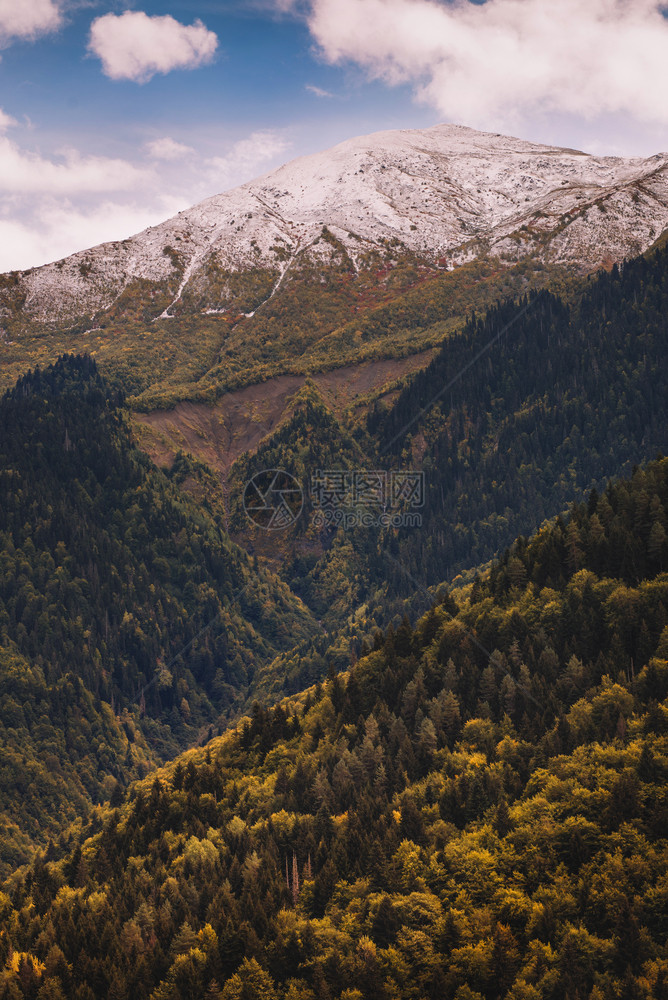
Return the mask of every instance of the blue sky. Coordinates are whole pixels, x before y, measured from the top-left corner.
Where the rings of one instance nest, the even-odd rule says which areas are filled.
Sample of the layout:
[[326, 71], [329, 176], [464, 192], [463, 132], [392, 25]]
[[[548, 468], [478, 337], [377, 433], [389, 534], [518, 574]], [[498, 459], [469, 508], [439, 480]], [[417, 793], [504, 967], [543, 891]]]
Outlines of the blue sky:
[[242, 4], [233, 0], [138, 0], [128, 3], [105, 0], [0, 0], [0, 271], [31, 267], [104, 240], [121, 238], [223, 189], [248, 180], [295, 156], [321, 149], [351, 136], [387, 128], [420, 128], [446, 120], [601, 153], [645, 155], [668, 148], [668, 112], [663, 107], [668, 85], [668, 26], [659, 3], [645, 0], [499, 0], [253, 0]]

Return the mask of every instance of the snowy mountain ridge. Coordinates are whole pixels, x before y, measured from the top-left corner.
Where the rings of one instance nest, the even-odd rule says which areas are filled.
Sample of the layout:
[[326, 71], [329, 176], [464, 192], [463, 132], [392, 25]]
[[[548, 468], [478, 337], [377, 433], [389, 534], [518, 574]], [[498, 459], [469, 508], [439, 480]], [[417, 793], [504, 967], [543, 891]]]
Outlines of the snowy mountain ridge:
[[[52, 264], [16, 274], [23, 314], [39, 322], [64, 323], [107, 309], [132, 281], [172, 282], [176, 291], [171, 302], [157, 311], [154, 319], [170, 319], [174, 305], [192, 281], [205, 281], [209, 265], [230, 273], [260, 269], [275, 271], [274, 293], [299, 255], [327, 255], [327, 247], [319, 239], [325, 226], [358, 270], [371, 249], [390, 244], [419, 256], [431, 265], [449, 269], [485, 254], [509, 264], [528, 256], [558, 264], [574, 264], [584, 271], [642, 252], [668, 227], [668, 153], [644, 159], [596, 157], [574, 150], [551, 147], [453, 125], [440, 125], [424, 130], [387, 131], [349, 140], [327, 151], [299, 158], [260, 178], [209, 199], [122, 242], [103, 244]], [[224, 295], [205, 310], [225, 312]]]

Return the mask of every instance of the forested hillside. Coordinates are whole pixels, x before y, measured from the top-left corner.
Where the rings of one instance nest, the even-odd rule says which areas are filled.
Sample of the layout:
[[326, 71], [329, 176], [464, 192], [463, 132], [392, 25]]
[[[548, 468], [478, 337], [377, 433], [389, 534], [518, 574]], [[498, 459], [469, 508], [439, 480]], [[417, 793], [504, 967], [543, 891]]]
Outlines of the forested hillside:
[[664, 362], [668, 348], [668, 248], [592, 278], [584, 292], [570, 303], [546, 290], [516, 303], [501, 304], [470, 323], [462, 336], [448, 339], [430, 366], [416, 375], [389, 412], [378, 411], [369, 418], [369, 430], [378, 438], [380, 454], [415, 462], [422, 455], [427, 493], [425, 531], [410, 534], [400, 545], [402, 562], [430, 584], [448, 577], [458, 568], [478, 565], [493, 556], [520, 533], [526, 533], [613, 477], [629, 473], [633, 464], [668, 451], [668, 373]]
[[[321, 399], [303, 407], [254, 453], [233, 465], [229, 481], [232, 499], [241, 493], [243, 482], [259, 469], [280, 465], [306, 484], [317, 469], [369, 470], [399, 468], [424, 471], [425, 498], [421, 526], [314, 531], [308, 506], [282, 548], [290, 557], [283, 575], [315, 611], [334, 627], [360, 608], [360, 625], [369, 627], [414, 595], [416, 583], [430, 587], [492, 559], [519, 535], [529, 533], [617, 475], [630, 473], [635, 462], [647, 461], [668, 450], [668, 374], [665, 363], [668, 346], [668, 248], [601, 273], [567, 296], [544, 291], [501, 303], [469, 321], [464, 332], [447, 338], [432, 362], [387, 403], [380, 399], [363, 422], [350, 413], [338, 423]], [[238, 532], [243, 522], [238, 516], [231, 523]]]
[[[212, 517], [158, 471], [132, 443], [119, 397], [107, 387], [90, 359], [66, 357], [47, 369], [27, 375], [0, 402], [0, 723], [4, 752], [0, 780], [3, 822], [19, 822], [21, 848], [28, 837], [44, 838], [113, 790], [115, 778], [123, 782], [192, 743], [234, 705], [240, 703], [257, 666], [313, 632], [315, 626], [305, 607], [270, 572], [254, 569], [248, 556], [232, 544]], [[11, 835], [4, 839], [2, 860], [10, 860], [19, 848]], [[173, 479], [185, 472], [177, 466]]]
[[96, 808], [82, 835], [64, 839], [11, 880], [2, 899], [2, 997], [95, 998], [321, 1000], [380, 998], [483, 1000], [663, 1000], [668, 994], [666, 895], [668, 883], [668, 618], [668, 460], [664, 459], [597, 494], [527, 540], [519, 539], [486, 576], [432, 608], [416, 625], [390, 630], [347, 671], [270, 711], [258, 706], [246, 722], [134, 787], [123, 804]]

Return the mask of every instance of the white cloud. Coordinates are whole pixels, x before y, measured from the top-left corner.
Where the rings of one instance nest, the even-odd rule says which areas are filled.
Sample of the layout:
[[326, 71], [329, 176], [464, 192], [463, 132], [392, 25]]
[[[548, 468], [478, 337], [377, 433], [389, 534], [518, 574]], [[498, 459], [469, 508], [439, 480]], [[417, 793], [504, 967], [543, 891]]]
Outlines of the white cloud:
[[145, 168], [137, 167], [125, 160], [95, 156], [83, 156], [76, 150], [65, 150], [59, 159], [44, 157], [37, 153], [22, 149], [19, 144], [4, 136], [0, 136], [0, 192], [7, 194], [18, 194], [33, 193], [67, 195], [132, 189], [149, 178], [149, 171]]
[[103, 242], [122, 239], [151, 225], [155, 225], [187, 206], [182, 200], [165, 199], [148, 206], [135, 202], [104, 201], [84, 208], [69, 200], [44, 198], [40, 200], [38, 213], [31, 217], [23, 213], [0, 219], [0, 272], [25, 269], [44, 263], [60, 259], [80, 250]]
[[4, 134], [9, 128], [14, 126], [18, 124], [16, 120], [11, 116], [6, 113], [1, 107], [0, 109], [0, 134]]
[[668, 22], [662, 15], [664, 4], [654, 0], [487, 0], [481, 4], [463, 0], [311, 0], [307, 24], [325, 59], [333, 64], [350, 60], [364, 67], [371, 76], [393, 84], [410, 83], [419, 99], [434, 107], [446, 118], [484, 127], [509, 125], [535, 113], [562, 113], [588, 117], [622, 112], [647, 122], [668, 123]]
[[144, 84], [157, 73], [167, 73], [174, 69], [192, 69], [211, 61], [215, 53], [218, 42], [217, 36], [198, 19], [188, 27], [168, 15], [151, 17], [141, 11], [125, 11], [122, 15], [106, 14], [93, 21], [90, 31], [89, 51], [101, 59], [105, 75], [116, 80], [127, 79]]
[[171, 161], [180, 159], [196, 152], [193, 148], [177, 141], [170, 137], [163, 137], [154, 140], [147, 143], [145, 147], [150, 157], [155, 159]]
[[40, 35], [57, 30], [62, 22], [62, 15], [59, 4], [51, 0], [0, 0], [0, 45], [6, 45], [13, 39], [34, 39]]
[[252, 179], [259, 170], [268, 168], [275, 159], [285, 152], [289, 145], [285, 136], [279, 132], [271, 130], [253, 132], [249, 137], [236, 142], [225, 156], [208, 158], [205, 162], [208, 178], [215, 185], [217, 190]]
[[19, 124], [0, 108], [0, 271], [26, 268], [51, 261], [102, 240], [124, 237], [164, 217], [173, 205], [158, 196], [138, 200], [138, 193], [155, 187], [155, 174], [150, 168], [121, 159], [87, 155], [70, 148], [50, 157], [22, 147], [19, 139], [15, 141], [4, 134], [8, 127]]
[[[124, 238], [160, 222], [213, 194], [248, 180], [277, 163], [288, 146], [287, 138], [279, 132], [259, 131], [229, 144], [220, 155], [211, 155], [209, 128], [193, 140], [192, 148], [169, 137], [149, 140], [138, 151], [135, 160], [90, 155], [75, 149], [45, 153], [26, 147], [35, 140], [35, 133], [21, 125], [0, 109], [0, 272], [38, 266], [99, 243]], [[14, 126], [11, 138], [4, 132]]]
[[304, 0], [251, 0], [259, 10], [268, 10], [272, 12], [281, 14], [286, 13], [294, 13], [304, 7]]
[[306, 90], [312, 93], [319, 98], [332, 98], [336, 95], [315, 85], [307, 84], [305, 86]]

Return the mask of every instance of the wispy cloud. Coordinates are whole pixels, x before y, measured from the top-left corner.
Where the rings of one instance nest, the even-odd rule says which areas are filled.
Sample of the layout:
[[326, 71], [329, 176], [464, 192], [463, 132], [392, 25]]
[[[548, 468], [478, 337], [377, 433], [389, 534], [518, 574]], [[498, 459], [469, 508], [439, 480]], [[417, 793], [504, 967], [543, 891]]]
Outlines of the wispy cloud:
[[500, 0], [439, 2], [435, 0], [311, 0], [306, 20], [324, 58], [331, 63], [354, 62], [365, 68], [370, 76], [392, 84], [411, 83], [418, 99], [435, 107], [444, 117], [480, 126], [511, 124], [532, 113], [568, 113], [587, 117], [620, 112], [648, 122], [668, 123], [668, 58], [668, 22], [663, 15], [664, 3], [653, 0]]
[[329, 91], [323, 89], [316, 85], [306, 84], [305, 89], [313, 94], [319, 98], [334, 98], [335, 95]]
[[250, 136], [235, 143], [225, 156], [208, 158], [204, 163], [209, 177], [218, 189], [252, 179], [258, 171], [269, 166], [289, 148], [289, 142], [283, 133], [271, 130], [254, 131]]
[[147, 168], [134, 165], [123, 159], [84, 155], [74, 149], [64, 150], [59, 157], [46, 157], [34, 152], [22, 149], [19, 144], [6, 135], [0, 135], [0, 192], [8, 195], [33, 193], [66, 195], [131, 190], [148, 181], [152, 175]]
[[214, 57], [218, 42], [217, 36], [198, 19], [190, 26], [182, 24], [169, 15], [152, 17], [141, 11], [125, 11], [122, 15], [106, 14], [93, 21], [90, 31], [89, 51], [101, 59], [104, 74], [115, 80], [126, 79], [145, 84], [157, 73], [165, 74], [175, 69], [193, 69], [211, 61]]
[[170, 137], [163, 137], [147, 142], [145, 147], [150, 157], [154, 159], [170, 161], [182, 159], [184, 157], [192, 155], [195, 151], [192, 147], [177, 141]]
[[17, 125], [19, 123], [15, 119], [0, 108], [0, 134], [3, 134], [10, 128]]

